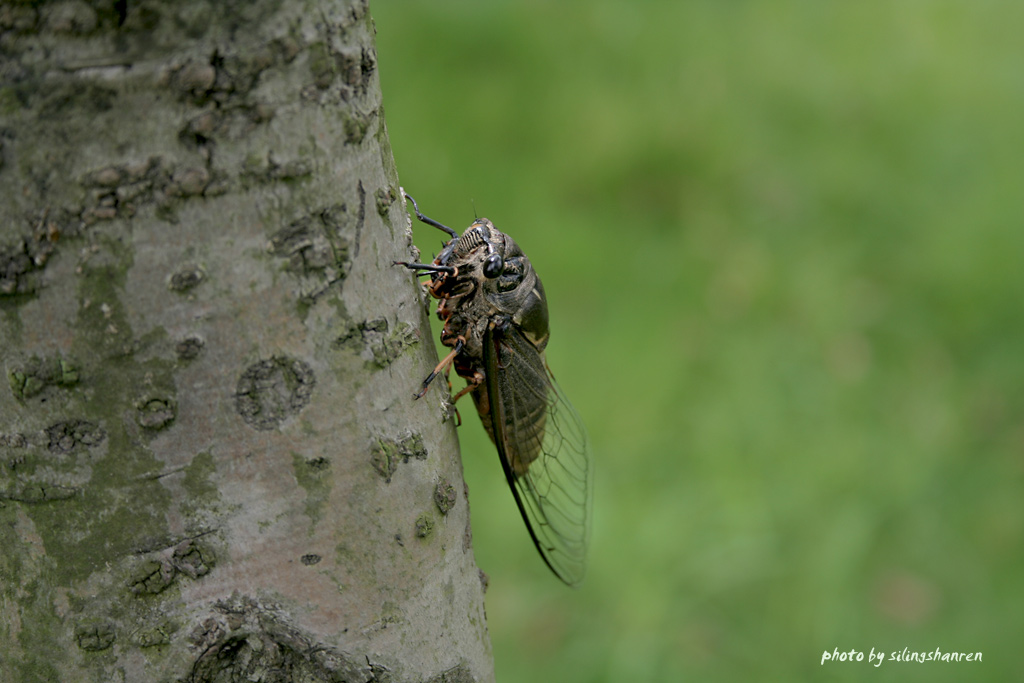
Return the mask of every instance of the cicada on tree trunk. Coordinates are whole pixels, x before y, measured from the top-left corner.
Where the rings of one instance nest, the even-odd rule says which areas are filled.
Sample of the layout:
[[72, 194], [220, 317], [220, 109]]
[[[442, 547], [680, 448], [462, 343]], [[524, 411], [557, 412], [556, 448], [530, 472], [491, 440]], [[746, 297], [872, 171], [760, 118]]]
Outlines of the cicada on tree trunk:
[[432, 263], [395, 262], [431, 279], [424, 284], [431, 296], [440, 300], [436, 313], [444, 323], [440, 342], [452, 350], [423, 382], [416, 398], [422, 397], [437, 375], [452, 368], [468, 383], [453, 399], [471, 394], [484, 427], [496, 447], [507, 480], [528, 531], [543, 560], [559, 579], [572, 586], [579, 585], [585, 574], [593, 478], [587, 434], [578, 415], [559, 388], [544, 358], [549, 335], [547, 302], [541, 280], [516, 242], [485, 218], [476, 219], [462, 234], [422, 214], [413, 198], [406, 194], [419, 220], [446, 232], [450, 237]]

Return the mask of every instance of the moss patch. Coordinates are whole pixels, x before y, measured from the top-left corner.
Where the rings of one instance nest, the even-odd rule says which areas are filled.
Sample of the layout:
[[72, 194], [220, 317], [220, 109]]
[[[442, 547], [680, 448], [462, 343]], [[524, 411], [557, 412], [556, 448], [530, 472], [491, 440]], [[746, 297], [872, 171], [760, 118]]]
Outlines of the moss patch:
[[34, 357], [28, 361], [12, 368], [8, 372], [8, 379], [10, 387], [16, 398], [23, 400], [36, 396], [49, 386], [66, 387], [76, 384], [79, 380], [79, 374], [76, 366], [72, 361], [57, 357], [44, 358]]

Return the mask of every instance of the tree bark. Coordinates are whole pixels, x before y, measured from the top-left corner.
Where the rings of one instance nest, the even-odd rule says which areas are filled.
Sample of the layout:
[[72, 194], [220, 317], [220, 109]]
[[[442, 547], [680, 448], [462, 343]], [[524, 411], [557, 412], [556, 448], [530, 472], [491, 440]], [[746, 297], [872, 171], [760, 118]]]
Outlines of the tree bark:
[[415, 402], [411, 396], [438, 359], [427, 325], [426, 301], [409, 272], [390, 263], [410, 258], [411, 234], [384, 123], [371, 20], [364, 0], [190, 2], [65, 2], [0, 6], [0, 352], [8, 383], [0, 391], [0, 681], [493, 681], [481, 579], [470, 546], [469, 515], [454, 429], [442, 386]]

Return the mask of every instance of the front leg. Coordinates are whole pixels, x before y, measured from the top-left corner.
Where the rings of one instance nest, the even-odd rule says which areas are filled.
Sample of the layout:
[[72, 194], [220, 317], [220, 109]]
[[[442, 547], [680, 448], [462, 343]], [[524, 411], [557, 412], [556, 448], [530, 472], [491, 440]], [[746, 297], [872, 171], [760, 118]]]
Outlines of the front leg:
[[427, 264], [412, 262], [393, 261], [392, 265], [405, 267], [411, 270], [449, 274], [453, 276], [457, 274], [457, 269], [453, 267], [435, 264]]

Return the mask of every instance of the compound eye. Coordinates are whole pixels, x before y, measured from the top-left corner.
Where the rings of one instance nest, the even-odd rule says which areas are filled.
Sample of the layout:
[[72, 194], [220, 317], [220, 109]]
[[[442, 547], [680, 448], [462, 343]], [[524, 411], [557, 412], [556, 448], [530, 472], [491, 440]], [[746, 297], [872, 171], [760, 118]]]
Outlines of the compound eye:
[[483, 273], [487, 278], [491, 279], [499, 277], [503, 273], [504, 267], [504, 263], [502, 258], [499, 254], [495, 253], [488, 256], [483, 266]]

